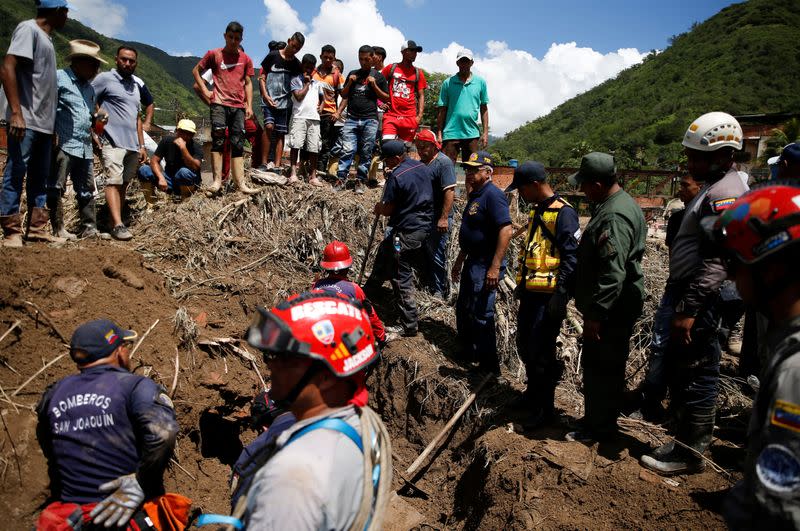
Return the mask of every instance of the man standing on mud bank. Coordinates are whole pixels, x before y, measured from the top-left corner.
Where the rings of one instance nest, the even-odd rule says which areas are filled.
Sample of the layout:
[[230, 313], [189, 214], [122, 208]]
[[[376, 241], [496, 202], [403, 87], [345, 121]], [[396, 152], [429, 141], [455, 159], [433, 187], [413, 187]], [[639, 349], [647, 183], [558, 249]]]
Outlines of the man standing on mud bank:
[[19, 23], [13, 32], [7, 54], [0, 70], [0, 82], [4, 90], [0, 97], [0, 108], [7, 108], [2, 117], [8, 122], [8, 158], [4, 172], [0, 200], [0, 224], [3, 230], [3, 247], [19, 247], [23, 245], [20, 206], [24, 178], [26, 183], [28, 225], [26, 239], [31, 241], [60, 242], [65, 240], [53, 236], [45, 229], [50, 216], [46, 207], [46, 182], [49, 174], [56, 112], [57, 94], [56, 59], [51, 33], [64, 27], [67, 21], [69, 6], [65, 0], [39, 0], [37, 4], [36, 18]]
[[618, 185], [614, 158], [609, 154], [595, 152], [584, 155], [578, 172], [569, 178], [571, 184], [578, 185], [594, 208], [593, 216], [583, 232], [577, 252], [575, 301], [577, 309], [582, 313], [584, 326], [582, 360], [585, 413], [578, 430], [567, 434], [567, 440], [585, 442], [609, 439], [617, 434], [617, 420], [623, 400], [625, 369], [634, 324], [642, 312], [644, 297], [644, 280], [641, 263], [645, 250], [647, 228], [641, 209], [629, 194]]
[[495, 304], [497, 289], [506, 269], [505, 254], [513, 232], [508, 202], [503, 192], [492, 183], [493, 163], [491, 156], [482, 150], [471, 155], [466, 164], [466, 183], [470, 192], [462, 218], [459, 235], [459, 253], [451, 272], [452, 283], [461, 281], [456, 306], [457, 335], [461, 351], [458, 356], [465, 362], [478, 362], [480, 370], [500, 377], [500, 365], [497, 353], [495, 322]]
[[66, 529], [55, 525], [74, 521], [125, 527], [144, 501], [163, 495], [162, 475], [174, 448], [178, 429], [172, 402], [165, 389], [150, 379], [130, 373], [129, 344], [137, 337], [135, 332], [122, 329], [110, 320], [101, 319], [84, 323], [75, 330], [70, 342], [70, 354], [81, 372], [65, 378], [47, 388], [37, 408], [38, 419], [37, 438], [47, 460], [52, 501], [38, 518], [37, 529]]

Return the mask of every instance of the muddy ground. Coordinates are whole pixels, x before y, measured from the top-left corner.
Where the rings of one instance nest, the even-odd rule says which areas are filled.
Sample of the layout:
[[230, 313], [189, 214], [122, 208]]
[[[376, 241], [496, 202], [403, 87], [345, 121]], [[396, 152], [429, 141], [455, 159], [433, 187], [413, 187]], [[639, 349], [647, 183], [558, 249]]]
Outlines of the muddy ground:
[[[107, 316], [141, 334], [159, 320], [134, 356], [133, 367], [171, 389], [177, 352], [179, 367], [174, 401], [181, 430], [174, 462], [166, 472], [167, 489], [189, 496], [196, 506], [207, 512], [227, 512], [229, 470], [241, 450], [256, 434], [247, 427], [249, 401], [261, 386], [249, 361], [227, 347], [203, 346], [215, 338], [240, 338], [257, 303], [269, 305], [282, 296], [310, 284], [323, 240], [368, 232], [369, 206], [378, 198], [375, 190], [359, 201], [348, 195], [346, 206], [336, 205], [337, 197], [302, 187], [292, 190], [272, 189], [259, 200], [230, 196], [213, 200], [198, 197], [183, 205], [167, 205], [150, 212], [133, 207], [133, 242], [83, 241], [59, 247], [28, 245], [22, 249], [0, 249], [0, 334], [19, 319], [22, 323], [0, 343], [0, 385], [11, 401], [0, 401], [5, 428], [0, 440], [0, 514], [5, 515], [3, 529], [29, 529], [47, 496], [46, 466], [35, 438], [35, 417], [31, 410], [47, 385], [76, 370], [66, 355], [13, 395], [20, 385], [50, 360], [68, 351], [46, 320], [50, 319], [67, 339], [77, 325], [88, 319]], [[400, 496], [420, 514], [418, 529], [509, 529], [724, 528], [718, 509], [742, 456], [742, 420], [730, 418], [711, 449], [711, 459], [733, 473], [729, 476], [711, 470], [667, 482], [642, 470], [636, 460], [664, 435], [657, 427], [624, 423], [626, 435], [615, 445], [590, 446], [563, 441], [569, 423], [583, 412], [575, 376], [568, 374], [557, 395], [563, 418], [555, 427], [525, 433], [509, 404], [523, 388], [519, 367], [507, 359], [503, 383], [486, 388], [415, 481], [425, 494], [404, 488]], [[459, 407], [479, 379], [448, 357], [455, 350], [452, 307], [427, 301], [419, 337], [391, 342], [370, 383], [372, 405], [381, 413], [392, 435], [396, 469], [404, 471]], [[375, 302], [391, 325], [391, 294], [387, 287], [384, 299]], [[269, 227], [281, 227], [282, 234], [256, 240], [254, 231], [269, 231]], [[268, 370], [256, 355], [258, 369], [269, 382]], [[278, 254], [271, 245], [292, 249], [290, 255]], [[300, 222], [299, 205], [309, 205]], [[193, 226], [181, 226], [181, 220], [196, 220]], [[25, 301], [38, 305], [46, 318]], [[396, 488], [404, 486], [396, 474]]]

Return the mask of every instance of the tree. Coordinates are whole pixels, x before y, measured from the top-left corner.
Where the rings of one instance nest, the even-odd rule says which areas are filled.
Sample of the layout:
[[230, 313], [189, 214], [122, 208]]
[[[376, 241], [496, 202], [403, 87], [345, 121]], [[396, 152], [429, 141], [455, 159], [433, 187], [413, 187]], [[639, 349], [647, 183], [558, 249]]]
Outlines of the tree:
[[800, 140], [800, 119], [793, 118], [778, 128], [773, 129], [771, 137], [767, 142], [765, 151], [761, 161], [766, 164], [767, 159], [780, 154], [785, 146], [789, 144]]
[[423, 115], [423, 121], [422, 125], [428, 126], [435, 131], [436, 129], [436, 122], [438, 110], [437, 104], [441, 87], [444, 80], [448, 78], [448, 74], [433, 72], [429, 73], [425, 72], [427, 84], [425, 91], [425, 107]]

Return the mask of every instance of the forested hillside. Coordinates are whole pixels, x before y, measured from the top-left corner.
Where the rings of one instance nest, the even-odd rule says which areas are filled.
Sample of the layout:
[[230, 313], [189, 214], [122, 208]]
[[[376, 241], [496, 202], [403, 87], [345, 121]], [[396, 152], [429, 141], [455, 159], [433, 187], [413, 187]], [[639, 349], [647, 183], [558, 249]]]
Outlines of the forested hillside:
[[651, 53], [643, 63], [626, 70], [616, 77], [562, 104], [549, 114], [517, 129], [492, 146], [500, 158], [537, 159], [551, 166], [575, 165], [583, 154], [592, 150], [614, 151], [620, 167], [673, 168], [683, 153], [680, 144], [684, 131], [694, 117], [711, 110], [740, 114], [800, 111], [800, 0], [751, 0], [726, 8], [705, 22], [695, 25], [689, 32], [672, 37], [670, 46], [661, 53]]

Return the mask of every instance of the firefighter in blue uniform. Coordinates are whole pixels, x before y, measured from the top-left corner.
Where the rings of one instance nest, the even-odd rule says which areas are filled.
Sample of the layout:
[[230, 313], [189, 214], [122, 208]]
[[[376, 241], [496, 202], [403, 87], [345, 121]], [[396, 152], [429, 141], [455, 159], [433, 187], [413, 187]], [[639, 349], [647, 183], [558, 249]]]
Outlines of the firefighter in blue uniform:
[[483, 150], [471, 155], [468, 161], [464, 163], [469, 197], [463, 214], [459, 235], [459, 253], [451, 272], [453, 283], [461, 281], [456, 306], [457, 334], [462, 350], [460, 355], [466, 361], [478, 361], [480, 370], [499, 376], [500, 366], [497, 354], [494, 312], [497, 287], [505, 272], [506, 264], [505, 253], [513, 232], [508, 203], [504, 193], [492, 183], [493, 163], [490, 155]]
[[526, 367], [527, 387], [520, 404], [530, 415], [523, 424], [528, 429], [535, 428], [553, 418], [555, 391], [564, 368], [556, 356], [556, 342], [566, 311], [577, 260], [578, 239], [580, 232], [578, 215], [575, 209], [555, 192], [548, 182], [544, 166], [540, 162], [530, 161], [522, 164], [515, 170], [513, 182], [505, 191], [518, 190], [521, 197], [531, 205], [525, 243], [520, 252], [517, 273], [517, 295], [520, 301], [517, 328], [517, 346], [519, 355]]
[[38, 419], [37, 436], [48, 463], [52, 503], [43, 511], [39, 521], [52, 524], [54, 520], [77, 522], [91, 520], [96, 524], [125, 527], [144, 501], [164, 494], [162, 475], [174, 448], [178, 428], [172, 403], [164, 389], [149, 378], [133, 374], [129, 370], [129, 342], [137, 336], [135, 332], [122, 329], [110, 320], [101, 319], [84, 323], [73, 334], [70, 344], [70, 355], [80, 371], [57, 382], [46, 390], [37, 408]]

